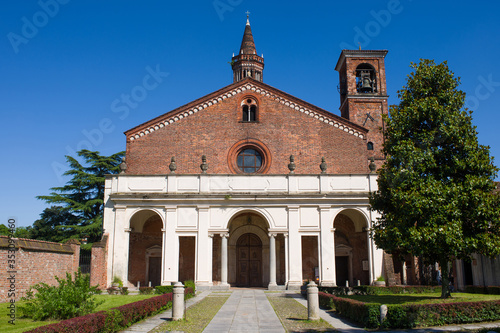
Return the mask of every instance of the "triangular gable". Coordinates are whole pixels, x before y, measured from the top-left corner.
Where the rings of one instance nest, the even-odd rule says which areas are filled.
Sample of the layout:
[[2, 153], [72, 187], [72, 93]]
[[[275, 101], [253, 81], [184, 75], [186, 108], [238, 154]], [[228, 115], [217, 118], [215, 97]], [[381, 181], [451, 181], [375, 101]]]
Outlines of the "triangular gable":
[[125, 132], [127, 139], [133, 141], [171, 124], [182, 120], [194, 114], [234, 96], [252, 91], [263, 96], [273, 99], [290, 108], [314, 118], [333, 127], [360, 138], [364, 139], [368, 130], [347, 120], [286, 93], [261, 82], [249, 78], [244, 79], [244, 80], [234, 83], [185, 105], [164, 114]]

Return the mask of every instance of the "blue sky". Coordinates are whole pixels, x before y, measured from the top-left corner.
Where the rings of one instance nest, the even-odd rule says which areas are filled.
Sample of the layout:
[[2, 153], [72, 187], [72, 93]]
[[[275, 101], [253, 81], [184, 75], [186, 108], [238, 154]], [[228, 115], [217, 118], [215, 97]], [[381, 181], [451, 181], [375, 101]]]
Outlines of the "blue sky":
[[[49, 193], [51, 187], [63, 185], [68, 180], [61, 176], [65, 165], [64, 155], [73, 155], [83, 147], [108, 155], [125, 149], [125, 131], [150, 119], [232, 83], [232, 72], [228, 62], [239, 49], [248, 10], [258, 53], [265, 56], [264, 82], [339, 115], [338, 73], [334, 69], [342, 48], [387, 49], [386, 66], [389, 104], [398, 103], [397, 90], [404, 85], [410, 62], [418, 62], [419, 58], [430, 58], [440, 62], [447, 60], [451, 69], [462, 79], [461, 89], [467, 93], [467, 104], [474, 110], [473, 121], [477, 128], [481, 144], [490, 146], [497, 165], [500, 158], [500, 145], [497, 137], [500, 121], [500, 66], [498, 61], [500, 52], [500, 3], [493, 1], [422, 1], [412, 0], [356, 1], [291, 1], [281, 2], [237, 0], [173, 1], [10, 0], [2, 2], [0, 17], [0, 116], [2, 162], [0, 166], [0, 223], [6, 224], [9, 217], [17, 217], [19, 227], [31, 225], [47, 205], [34, 197]], [[151, 72], [157, 72], [157, 79], [145, 91], [143, 79]], [[137, 101], [123, 108], [121, 97], [136, 93]]]

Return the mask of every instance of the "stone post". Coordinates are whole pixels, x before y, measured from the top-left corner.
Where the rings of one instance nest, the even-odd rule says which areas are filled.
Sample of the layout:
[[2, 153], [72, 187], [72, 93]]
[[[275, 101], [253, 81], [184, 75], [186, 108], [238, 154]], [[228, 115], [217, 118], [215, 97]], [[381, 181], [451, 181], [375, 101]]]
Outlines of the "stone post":
[[176, 282], [173, 289], [172, 320], [176, 321], [179, 320], [183, 319], [184, 315], [184, 285], [180, 282]]
[[318, 320], [320, 319], [319, 314], [319, 303], [318, 290], [317, 285], [313, 282], [315, 281], [311, 281], [307, 286], [307, 293], [308, 315], [308, 320]]
[[275, 289], [277, 285], [276, 280], [276, 244], [275, 246], [276, 239], [276, 235], [271, 233], [269, 236], [270, 236], [270, 281], [268, 287], [269, 291]]

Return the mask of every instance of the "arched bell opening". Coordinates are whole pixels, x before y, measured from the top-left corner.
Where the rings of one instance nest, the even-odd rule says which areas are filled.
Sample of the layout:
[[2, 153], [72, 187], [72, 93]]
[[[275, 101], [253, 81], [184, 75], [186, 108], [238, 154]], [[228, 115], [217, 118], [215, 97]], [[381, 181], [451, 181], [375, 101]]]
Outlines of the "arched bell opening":
[[359, 65], [356, 69], [356, 89], [358, 93], [373, 93], [377, 92], [377, 81], [375, 68], [372, 65], [365, 63]]
[[334, 222], [335, 236], [335, 260], [336, 282], [338, 286], [351, 286], [359, 284], [366, 285], [370, 285], [369, 266], [368, 235], [366, 217], [360, 212], [353, 209], [348, 209], [343, 211], [336, 216]]
[[151, 286], [161, 285], [162, 248], [162, 236], [163, 222], [160, 216], [155, 212], [151, 210], [141, 210], [133, 215], [130, 221], [129, 256], [128, 271], [128, 282], [136, 287], [139, 281], [141, 286], [148, 286], [151, 282]]

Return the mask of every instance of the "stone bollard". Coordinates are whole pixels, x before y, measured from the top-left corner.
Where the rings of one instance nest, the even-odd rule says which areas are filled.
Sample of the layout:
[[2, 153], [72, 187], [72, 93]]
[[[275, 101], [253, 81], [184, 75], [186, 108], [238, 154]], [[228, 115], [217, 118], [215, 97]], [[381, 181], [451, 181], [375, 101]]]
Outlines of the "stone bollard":
[[387, 315], [388, 309], [387, 305], [384, 304], [380, 306], [380, 323], [382, 324], [384, 322]]
[[318, 289], [316, 284], [312, 281], [307, 285], [307, 292], [308, 316], [308, 320], [318, 320], [320, 319], [319, 314], [319, 304]]
[[183, 319], [184, 315], [184, 285], [180, 282], [176, 282], [173, 289], [172, 320], [176, 321], [179, 320]]

